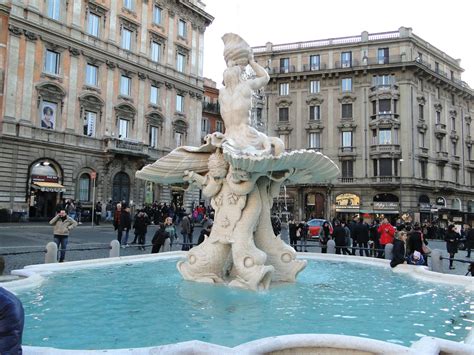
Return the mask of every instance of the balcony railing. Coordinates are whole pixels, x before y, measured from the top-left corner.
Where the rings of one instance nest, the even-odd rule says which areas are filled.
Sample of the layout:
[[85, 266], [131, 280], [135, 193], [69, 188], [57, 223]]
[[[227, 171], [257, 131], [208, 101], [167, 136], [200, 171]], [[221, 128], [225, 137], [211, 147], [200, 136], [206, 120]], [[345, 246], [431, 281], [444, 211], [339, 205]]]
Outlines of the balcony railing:
[[338, 179], [340, 183], [353, 183], [357, 180], [353, 177], [342, 177]]
[[449, 152], [436, 152], [436, 158], [440, 160], [448, 161], [449, 158], [448, 153]]
[[204, 103], [203, 104], [203, 111], [211, 113], [219, 114], [220, 112], [220, 107], [219, 103], [212, 103], [206, 102]]
[[327, 67], [326, 63], [321, 63], [318, 65], [304, 64], [303, 67], [303, 71], [316, 71], [325, 70]]
[[339, 151], [338, 155], [341, 156], [352, 156], [356, 155], [356, 147], [351, 146], [349, 147], [339, 147]]
[[270, 69], [270, 74], [279, 74], [292, 73], [296, 71], [296, 69], [294, 65], [291, 65], [287, 67], [274, 67]]
[[375, 183], [395, 183], [399, 184], [400, 182], [400, 177], [398, 176], [375, 176], [377, 177], [372, 177], [372, 182]]
[[389, 153], [396, 152], [400, 152], [400, 145], [398, 144], [375, 144], [370, 146], [370, 152], [373, 153], [380, 153], [391, 152]]
[[440, 134], [445, 135], [447, 134], [446, 125], [442, 123], [436, 123], [435, 126], [435, 135], [436, 133]]
[[111, 151], [122, 153], [122, 154], [141, 155], [148, 156], [148, 146], [147, 146], [141, 142], [133, 140], [111, 138], [107, 142], [106, 150]]

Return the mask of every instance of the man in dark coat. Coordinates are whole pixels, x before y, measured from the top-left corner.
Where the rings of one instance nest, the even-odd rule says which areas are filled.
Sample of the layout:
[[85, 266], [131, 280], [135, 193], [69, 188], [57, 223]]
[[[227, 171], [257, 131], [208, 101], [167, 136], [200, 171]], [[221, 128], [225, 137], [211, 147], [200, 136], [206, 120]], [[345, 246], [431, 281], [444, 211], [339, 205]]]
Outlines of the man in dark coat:
[[398, 238], [394, 239], [393, 244], [393, 252], [392, 259], [390, 263], [391, 267], [393, 268], [400, 264], [402, 264], [407, 263], [406, 246], [407, 234], [405, 231], [402, 231], [398, 232]]
[[152, 240], [152, 244], [153, 244], [151, 253], [158, 253], [163, 246], [164, 246], [166, 239], [170, 238], [169, 234], [166, 232], [164, 224], [160, 224]]
[[184, 216], [180, 224], [181, 229], [181, 233], [183, 237], [183, 243], [182, 250], [188, 250], [192, 248], [193, 242], [193, 229], [192, 216], [191, 214]]
[[122, 209], [122, 204], [118, 203], [116, 207], [116, 210], [114, 216], [114, 223], [113, 221], [114, 228], [117, 232], [117, 239], [121, 245], [122, 243], [122, 235], [123, 231], [127, 231], [126, 232], [130, 229], [131, 225], [131, 218], [130, 213], [129, 213], [124, 209]]
[[0, 354], [22, 355], [22, 337], [24, 325], [24, 310], [21, 301], [13, 294], [0, 286]]
[[354, 239], [357, 243], [357, 246], [360, 248], [359, 251], [360, 256], [363, 256], [364, 251], [366, 256], [369, 256], [368, 244], [369, 238], [369, 229], [368, 225], [364, 222], [363, 217], [359, 218], [359, 222], [353, 227], [353, 232], [352, 234]]
[[139, 244], [141, 245], [140, 249], [145, 250], [144, 246], [145, 244], [147, 229], [147, 227], [150, 223], [149, 219], [145, 212], [143, 210], [139, 210], [134, 220], [133, 227], [135, 230], [135, 234]]
[[413, 254], [416, 251], [422, 254], [423, 256], [425, 265], [427, 265], [427, 257], [423, 252], [423, 243], [424, 243], [420, 225], [417, 221], [417, 223], [415, 223], [413, 229], [409, 234], [408, 240], [407, 243], [407, 247], [409, 254]]
[[345, 229], [338, 220], [335, 220], [334, 223], [333, 238], [335, 242], [336, 247], [335, 252], [336, 250], [336, 254], [341, 254], [341, 249], [344, 255], [350, 255], [349, 251], [346, 247], [346, 239], [347, 233]]
[[469, 230], [467, 231], [466, 238], [466, 248], [467, 252], [466, 257], [469, 258], [470, 258], [471, 253], [471, 249], [473, 249], [474, 247], [474, 229], [470, 226], [469, 225]]

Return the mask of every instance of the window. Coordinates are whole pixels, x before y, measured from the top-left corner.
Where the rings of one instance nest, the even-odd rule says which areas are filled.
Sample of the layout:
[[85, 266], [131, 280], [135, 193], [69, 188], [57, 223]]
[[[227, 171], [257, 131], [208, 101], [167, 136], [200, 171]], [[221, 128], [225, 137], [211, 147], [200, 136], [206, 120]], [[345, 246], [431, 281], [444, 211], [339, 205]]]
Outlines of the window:
[[129, 10], [133, 10], [133, 0], [123, 0], [123, 7]]
[[438, 179], [442, 181], [444, 180], [444, 167], [443, 165], [439, 165], [438, 168]]
[[313, 106], [309, 106], [309, 114], [310, 112], [309, 119], [312, 120], [319, 120], [321, 119], [320, 112], [320, 105], [315, 105]]
[[320, 134], [319, 132], [313, 132], [309, 133], [309, 140], [308, 144], [309, 148], [314, 149], [318, 149], [321, 147]]
[[61, 0], [48, 0], [47, 3], [47, 15], [52, 19], [56, 20], [60, 20], [60, 14], [61, 6], [60, 8]]
[[380, 99], [379, 102], [379, 114], [384, 114], [391, 113], [391, 100], [389, 99]]
[[389, 86], [393, 85], [395, 81], [393, 76], [389, 75], [381, 75], [377, 76], [374, 76], [373, 79], [373, 85], [376, 86]]
[[420, 103], [419, 108], [419, 120], [424, 120], [424, 105], [421, 105]]
[[162, 18], [162, 10], [159, 6], [155, 5], [154, 4], [153, 13], [153, 23], [156, 24], [161, 24]]
[[355, 163], [351, 160], [345, 160], [341, 162], [342, 177], [345, 178], [352, 178], [353, 176], [353, 163]]
[[156, 105], [158, 105], [159, 97], [159, 90], [157, 86], [151, 85], [150, 90], [150, 103]]
[[90, 199], [90, 190], [91, 182], [90, 175], [85, 173], [80, 176], [79, 181], [79, 200], [82, 201], [89, 201]]
[[285, 96], [289, 95], [289, 83], [281, 83], [279, 86], [279, 95], [281, 96]]
[[437, 141], [437, 152], [442, 152], [443, 150], [443, 138], [438, 138]]
[[346, 104], [342, 104], [341, 107], [341, 117], [344, 118], [351, 118], [353, 117], [352, 110], [352, 103], [348, 103]]
[[279, 108], [279, 120], [280, 122], [284, 121], [288, 121], [289, 119], [289, 108], [287, 107], [283, 108]]
[[350, 52], [342, 52], [341, 55], [341, 67], [344, 68], [348, 68], [352, 66], [352, 53]]
[[320, 70], [320, 55], [311, 55], [310, 58], [310, 70], [313, 71]]
[[440, 111], [436, 111], [436, 124], [440, 124], [441, 122], [441, 113]]
[[132, 45], [132, 31], [128, 29], [124, 28], [122, 30], [122, 40], [121, 45], [122, 49], [126, 50], [131, 51]]
[[389, 48], [380, 48], [379, 47], [377, 56], [378, 64], [388, 64], [389, 62]]
[[157, 42], [153, 41], [151, 43], [151, 60], [155, 62], [160, 62], [161, 54], [161, 44]]
[[177, 96], [176, 94], [176, 111], [180, 112], [184, 112], [184, 96], [178, 94]]
[[216, 131], [219, 132], [223, 133], [223, 129], [224, 131], [223, 126], [224, 126], [222, 121], [218, 121], [220, 120], [216, 121]]
[[97, 86], [98, 82], [98, 67], [90, 64], [87, 64], [86, 67], [86, 85], [95, 86]]
[[209, 133], [209, 120], [205, 118], [204, 117], [201, 121], [201, 131], [205, 133]]
[[310, 81], [310, 93], [312, 94], [316, 94], [320, 92], [320, 81], [318, 80], [314, 80]]
[[120, 95], [129, 96], [131, 96], [131, 78], [123, 75], [121, 76], [120, 87]]
[[159, 128], [155, 126], [150, 126], [149, 139], [149, 146], [152, 148], [158, 148], [158, 136]]
[[457, 156], [457, 143], [456, 141], [452, 141], [452, 154], [453, 156]]
[[455, 103], [455, 94], [452, 93], [451, 96], [451, 103], [454, 107]]
[[421, 178], [423, 179], [427, 179], [427, 161], [424, 160], [420, 160], [420, 170]]
[[99, 37], [100, 17], [97, 15], [89, 11], [88, 15], [88, 19], [87, 30], [88, 34], [92, 36]]
[[279, 137], [284, 144], [285, 148], [285, 149], [289, 149], [290, 143], [290, 135], [288, 134], [280, 134]]
[[425, 147], [425, 134], [424, 132], [420, 132], [419, 135], [419, 146], [423, 148]]
[[181, 37], [185, 38], [186, 36], [186, 22], [180, 19], [178, 23], [178, 35]]
[[129, 134], [129, 121], [125, 119], [121, 118], [119, 118], [119, 137], [120, 139], [124, 139], [128, 138]]
[[455, 117], [451, 117], [451, 128], [454, 132], [456, 129], [456, 119]]
[[45, 60], [44, 67], [44, 71], [47, 73], [59, 75], [60, 54], [56, 52], [50, 50], [46, 50]]
[[453, 175], [454, 181], [456, 184], [459, 183], [459, 169], [455, 168], [453, 168]]
[[342, 147], [345, 148], [352, 148], [353, 144], [352, 143], [352, 132], [350, 131], [345, 131], [343, 132], [342, 133]]
[[182, 146], [184, 143], [184, 134], [180, 132], [175, 132], [175, 142], [177, 147]]
[[438, 73], [439, 73], [440, 69], [439, 64], [438, 62], [435, 62], [435, 72]]
[[177, 70], [180, 72], [184, 72], [185, 70], [185, 55], [178, 53], [177, 56], [177, 61], [176, 66], [177, 64]]
[[392, 176], [392, 159], [380, 159], [379, 162], [379, 176]]
[[379, 144], [382, 145], [388, 144], [392, 144], [391, 131], [390, 129], [380, 129], [379, 132]]
[[288, 73], [289, 71], [289, 58], [281, 58], [280, 61], [280, 73]]
[[83, 135], [93, 137], [95, 136], [95, 132], [96, 120], [97, 114], [94, 112], [89, 111], [85, 111], [85, 113], [83, 125]]
[[343, 78], [342, 81], [342, 91], [345, 92], [352, 91], [352, 78]]

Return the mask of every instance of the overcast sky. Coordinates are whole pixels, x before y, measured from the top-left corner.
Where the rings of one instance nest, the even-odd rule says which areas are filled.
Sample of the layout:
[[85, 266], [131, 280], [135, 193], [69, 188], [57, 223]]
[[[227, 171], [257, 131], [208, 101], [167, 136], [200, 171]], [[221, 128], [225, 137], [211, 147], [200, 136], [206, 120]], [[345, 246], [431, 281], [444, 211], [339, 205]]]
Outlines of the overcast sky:
[[400, 26], [411, 27], [414, 33], [434, 46], [456, 59], [461, 58], [461, 66], [465, 71], [461, 77], [474, 89], [474, 2], [467, 0], [436, 1], [416, 0], [399, 0], [395, 2], [368, 0], [332, 0], [327, 1], [315, 0], [202, 0], [206, 5], [206, 11], [216, 19], [205, 31], [204, 76], [213, 79], [220, 88], [225, 64], [222, 54], [223, 50], [222, 35], [228, 32], [237, 33], [248, 42], [250, 46], [258, 46], [270, 42], [277, 44], [356, 35], [365, 30], [370, 33], [396, 31]]

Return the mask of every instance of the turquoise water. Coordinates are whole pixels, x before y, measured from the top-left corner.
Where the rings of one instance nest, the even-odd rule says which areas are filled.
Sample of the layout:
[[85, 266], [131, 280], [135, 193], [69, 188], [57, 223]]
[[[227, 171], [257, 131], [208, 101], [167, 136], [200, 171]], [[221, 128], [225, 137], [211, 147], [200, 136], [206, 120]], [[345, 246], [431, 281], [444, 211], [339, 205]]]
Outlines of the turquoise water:
[[460, 341], [466, 336], [474, 322], [474, 296], [460, 287], [437, 285], [424, 282], [380, 268], [357, 264], [322, 261], [309, 261], [308, 267], [299, 275], [297, 283], [276, 285], [263, 294], [237, 289], [183, 281], [176, 269], [176, 260], [167, 261], [136, 263], [57, 273], [48, 278], [40, 287], [18, 294], [25, 308], [26, 320], [23, 345], [46, 346], [66, 349], [103, 349], [145, 347], [186, 341], [195, 339], [227, 346], [231, 346], [268, 336], [302, 333], [326, 333], [352, 335], [382, 340], [407, 345], [425, 335]]

